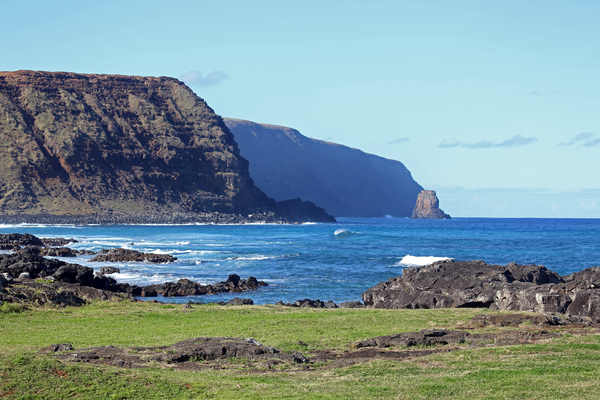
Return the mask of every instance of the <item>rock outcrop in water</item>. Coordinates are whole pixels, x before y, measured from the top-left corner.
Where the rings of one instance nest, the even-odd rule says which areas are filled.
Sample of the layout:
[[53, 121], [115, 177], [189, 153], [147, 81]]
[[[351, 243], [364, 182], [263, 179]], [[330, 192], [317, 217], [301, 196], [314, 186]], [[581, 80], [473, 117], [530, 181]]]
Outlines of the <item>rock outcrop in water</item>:
[[380, 157], [338, 144], [326, 142], [305, 137], [296, 130], [290, 128], [234, 119], [224, 118], [225, 122], [234, 135], [242, 155], [250, 161], [250, 175], [261, 189], [268, 195], [280, 201], [298, 197], [315, 203], [335, 216], [358, 217], [381, 217], [388, 215], [399, 217], [410, 217], [418, 194], [423, 189], [412, 177], [410, 172], [401, 162]]
[[493, 309], [568, 314], [589, 318], [595, 322], [600, 322], [600, 267], [594, 267], [562, 277], [542, 266], [510, 264], [506, 266], [489, 265], [482, 261], [458, 262], [448, 260], [421, 267], [404, 269], [401, 277], [390, 278], [387, 282], [382, 282], [361, 294], [366, 306], [377, 308], [399, 308], [420, 309], [474, 307], [480, 307]]
[[332, 217], [312, 205], [299, 202], [304, 208], [299, 212], [287, 205], [282, 208], [255, 186], [248, 172], [248, 163], [240, 154], [233, 136], [220, 118], [208, 105], [181, 82], [173, 78], [106, 75], [90, 75], [56, 72], [17, 71], [0, 73], [0, 139], [3, 144], [0, 150], [0, 217], [7, 222], [125, 223], [154, 222], [236, 222], [257, 221], [286, 222], [311, 220], [316, 221], [333, 221]]
[[422, 190], [418, 195], [413, 212], [411, 218], [416, 219], [451, 219], [450, 215], [443, 212], [439, 207], [439, 201], [436, 194], [435, 190]]
[[[17, 251], [7, 254], [0, 254], [0, 304], [4, 301], [13, 302], [45, 304], [82, 305], [88, 300], [133, 298], [133, 296], [154, 297], [161, 295], [165, 297], [182, 296], [192, 296], [222, 293], [239, 293], [257, 289], [269, 285], [251, 276], [242, 280], [237, 274], [231, 274], [225, 282], [203, 285], [188, 279], [181, 279], [175, 283], [171, 282], [140, 287], [141, 286], [119, 283], [113, 278], [105, 275], [119, 272], [119, 268], [109, 267], [102, 267], [97, 275], [92, 268], [51, 258], [42, 258], [44, 248], [30, 243], [42, 244], [42, 240], [30, 234], [2, 234], [0, 238], [0, 242], [20, 243], [27, 247], [17, 247]], [[101, 258], [95, 261], [111, 261], [127, 262], [134, 261], [157, 262], [170, 262], [177, 259], [168, 255], [157, 255], [122, 249], [115, 249], [100, 253]]]
[[99, 254], [89, 260], [91, 262], [116, 262], [121, 263], [136, 262], [161, 263], [175, 262], [178, 258], [167, 254], [144, 253], [134, 250], [119, 248], [101, 250]]

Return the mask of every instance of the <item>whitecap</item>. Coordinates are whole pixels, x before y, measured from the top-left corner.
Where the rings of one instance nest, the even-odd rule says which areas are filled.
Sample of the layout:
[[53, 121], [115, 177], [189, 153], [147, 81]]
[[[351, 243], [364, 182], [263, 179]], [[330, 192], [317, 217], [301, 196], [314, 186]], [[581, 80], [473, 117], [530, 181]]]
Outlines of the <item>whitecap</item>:
[[227, 258], [227, 260], [242, 261], [259, 261], [271, 259], [280, 258], [280, 256], [276, 256], [258, 255], [251, 255], [249, 256], [236, 256]]
[[344, 238], [352, 236], [359, 235], [360, 233], [355, 232], [343, 229], [338, 229], [334, 232], [334, 236], [337, 238]]
[[222, 253], [221, 251], [207, 250], [178, 250], [172, 249], [164, 250], [160, 249], [148, 250], [141, 249], [149, 253], [154, 254], [181, 254], [200, 255], [211, 254]]
[[160, 246], [181, 245], [189, 245], [190, 241], [167, 242], [161, 242], [155, 241], [157, 242], [149, 241], [144, 240], [146, 239], [141, 239], [140, 241], [136, 243], [136, 244], [148, 246]]
[[398, 262], [393, 266], [423, 266], [431, 264], [438, 261], [452, 260], [452, 258], [446, 257], [424, 256], [418, 256], [406, 255]]
[[176, 282], [181, 279], [186, 279], [206, 285], [207, 284], [211, 284], [216, 282], [216, 280], [198, 278], [193, 276], [183, 276], [171, 274], [152, 274], [130, 271], [122, 271], [124, 272], [109, 274], [120, 283], [127, 283], [142, 286], [154, 284], [163, 284], [167, 282]]
[[31, 223], [21, 223], [17, 224], [0, 224], [0, 229], [9, 228], [83, 228], [79, 225], [69, 224], [51, 224]]

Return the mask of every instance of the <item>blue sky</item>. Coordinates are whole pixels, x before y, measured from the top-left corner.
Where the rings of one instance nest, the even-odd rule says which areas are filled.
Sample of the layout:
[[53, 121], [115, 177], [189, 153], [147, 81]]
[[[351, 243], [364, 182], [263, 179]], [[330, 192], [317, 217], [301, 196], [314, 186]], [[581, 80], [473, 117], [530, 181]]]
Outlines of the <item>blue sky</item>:
[[182, 79], [220, 115], [293, 127], [310, 137], [336, 142], [403, 162], [423, 187], [437, 190], [441, 207], [452, 216], [520, 217], [600, 217], [600, 78], [600, 3], [592, 1], [358, 1], [112, 1], [0, 1], [0, 71], [24, 69], [134, 75], [170, 76]]

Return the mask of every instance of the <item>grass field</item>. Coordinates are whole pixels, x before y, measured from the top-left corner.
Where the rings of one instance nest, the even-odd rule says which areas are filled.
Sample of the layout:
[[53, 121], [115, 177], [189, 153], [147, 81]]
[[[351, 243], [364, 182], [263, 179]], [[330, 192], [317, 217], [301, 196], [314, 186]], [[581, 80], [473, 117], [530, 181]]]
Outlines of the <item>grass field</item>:
[[237, 307], [206, 305], [185, 309], [180, 305], [121, 302], [100, 302], [78, 308], [22, 310], [6, 304], [0, 307], [0, 398], [12, 398], [185, 399], [221, 398], [228, 399], [338, 399], [343, 398], [414, 399], [598, 399], [600, 391], [600, 337], [596, 329], [583, 330], [583, 334], [560, 330], [558, 337], [541, 343], [510, 346], [470, 348], [466, 345], [456, 351], [406, 359], [396, 362], [373, 359], [349, 367], [331, 368], [326, 365], [312, 366], [308, 369], [293, 367], [276, 370], [249, 368], [242, 362], [233, 361], [225, 369], [188, 372], [162, 366], [135, 369], [62, 362], [49, 355], [37, 354], [38, 349], [54, 343], [71, 343], [75, 349], [97, 346], [150, 346], [169, 345], [188, 338], [209, 336], [250, 337], [284, 351], [300, 351], [310, 357], [311, 352], [319, 349], [352, 350], [354, 342], [377, 336], [433, 328], [454, 328], [465, 326], [470, 318], [482, 310], [471, 309], [421, 310], [326, 309], [303, 309], [268, 306]]

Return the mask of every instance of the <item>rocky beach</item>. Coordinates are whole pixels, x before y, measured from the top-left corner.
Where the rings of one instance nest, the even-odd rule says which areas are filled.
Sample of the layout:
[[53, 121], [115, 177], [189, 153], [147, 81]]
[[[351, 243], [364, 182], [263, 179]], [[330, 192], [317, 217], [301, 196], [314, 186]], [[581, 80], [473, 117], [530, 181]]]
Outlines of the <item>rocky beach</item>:
[[[425, 266], [404, 268], [402, 275], [382, 282], [362, 293], [362, 302], [345, 302], [340, 305], [345, 308], [429, 309], [446, 308], [476, 308], [558, 314], [579, 318], [579, 321], [596, 324], [600, 322], [600, 267], [594, 267], [562, 277], [542, 266], [511, 263], [505, 266], [489, 265], [482, 261], [464, 261], [442, 260]], [[100, 299], [113, 300], [117, 298], [201, 296], [226, 292], [231, 293], [251, 292], [269, 284], [252, 276], [243, 279], [236, 274], [230, 274], [226, 281], [205, 285], [187, 279], [145, 286], [140, 286], [117, 282], [110, 275], [121, 271], [114, 267], [101, 267], [95, 274], [92, 268], [45, 257], [41, 254], [57, 254], [74, 257], [76, 253], [63, 245], [76, 242], [76, 239], [58, 238], [45, 241], [29, 234], [0, 234], [0, 248], [13, 250], [8, 254], [0, 255], [0, 301], [39, 305], [82, 305], [87, 301]], [[127, 262], [168, 263], [178, 260], [171, 255], [146, 253], [120, 248], [102, 250], [90, 259], [90, 263], [112, 263]], [[304, 299], [289, 303], [278, 301], [277, 305], [293, 307], [324, 308], [339, 308], [334, 301]], [[253, 304], [253, 300], [236, 298], [231, 304]]]

